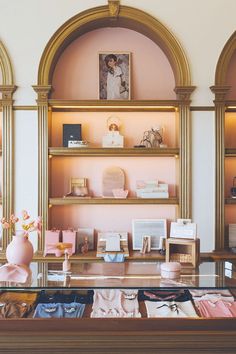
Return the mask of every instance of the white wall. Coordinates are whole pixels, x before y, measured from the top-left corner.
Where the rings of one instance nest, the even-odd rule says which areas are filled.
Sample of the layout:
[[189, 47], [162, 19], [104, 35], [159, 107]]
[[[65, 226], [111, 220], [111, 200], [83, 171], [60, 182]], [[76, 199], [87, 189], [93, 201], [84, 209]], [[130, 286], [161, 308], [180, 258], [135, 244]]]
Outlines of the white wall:
[[[192, 84], [198, 86], [193, 95], [193, 105], [212, 105], [213, 96], [208, 87], [214, 84], [215, 68], [220, 54], [227, 40], [235, 30], [236, 0], [164, 0], [121, 0], [121, 4], [135, 7], [145, 11], [159, 20], [176, 36], [185, 51], [190, 65], [192, 76]], [[30, 86], [37, 83], [37, 74], [40, 58], [47, 43], [56, 30], [69, 18], [90, 7], [104, 5], [108, 2], [104, 0], [20, 0], [0, 0], [0, 39], [5, 46], [11, 59], [15, 78], [15, 83], [18, 87], [15, 96], [15, 105], [35, 105], [36, 94]], [[214, 114], [210, 112], [193, 112], [193, 135], [192, 139], [193, 147], [192, 159], [193, 169], [193, 216], [198, 225], [199, 234], [202, 239], [202, 250], [209, 251], [214, 248], [214, 175], [215, 168], [214, 155]], [[35, 197], [37, 193], [37, 117], [36, 112], [29, 111], [25, 112], [16, 111], [15, 168], [15, 203], [17, 211], [25, 208], [35, 212], [37, 207], [37, 201]]]

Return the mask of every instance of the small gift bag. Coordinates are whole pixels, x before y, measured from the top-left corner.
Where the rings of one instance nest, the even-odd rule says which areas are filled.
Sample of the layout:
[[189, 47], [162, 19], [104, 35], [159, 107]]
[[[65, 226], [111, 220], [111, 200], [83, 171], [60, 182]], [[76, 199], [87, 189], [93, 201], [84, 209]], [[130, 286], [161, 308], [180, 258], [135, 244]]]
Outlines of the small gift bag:
[[65, 243], [71, 243], [72, 245], [72, 254], [76, 253], [75, 252], [76, 246], [76, 231], [69, 229], [67, 230], [63, 230], [62, 233], [62, 242]]
[[[46, 254], [51, 254], [55, 253], [55, 249], [57, 243], [58, 245], [59, 241], [60, 235], [60, 230], [53, 229], [51, 230], [46, 230], [45, 233], [45, 241], [44, 252], [44, 256], [46, 256]], [[54, 245], [55, 247], [53, 247]]]

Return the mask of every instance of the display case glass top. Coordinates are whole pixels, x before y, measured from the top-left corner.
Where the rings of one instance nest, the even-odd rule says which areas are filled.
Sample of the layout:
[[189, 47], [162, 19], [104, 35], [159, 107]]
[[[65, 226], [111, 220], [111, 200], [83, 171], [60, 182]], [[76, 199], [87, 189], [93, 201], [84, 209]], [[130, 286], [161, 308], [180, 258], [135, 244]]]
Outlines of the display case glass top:
[[44, 262], [32, 262], [30, 266], [30, 273], [28, 279], [25, 283], [4, 282], [0, 282], [1, 289], [40, 289], [44, 288], [57, 289], [84, 289], [107, 288], [134, 288], [138, 289], [147, 288], [160, 288], [164, 289], [179, 288], [236, 288], [236, 264], [229, 262], [203, 262], [196, 268], [182, 268], [180, 277], [175, 279], [167, 279], [161, 277], [161, 262], [131, 262], [117, 263], [95, 262], [86, 262], [71, 261], [71, 267], [70, 271], [62, 271], [62, 261]]

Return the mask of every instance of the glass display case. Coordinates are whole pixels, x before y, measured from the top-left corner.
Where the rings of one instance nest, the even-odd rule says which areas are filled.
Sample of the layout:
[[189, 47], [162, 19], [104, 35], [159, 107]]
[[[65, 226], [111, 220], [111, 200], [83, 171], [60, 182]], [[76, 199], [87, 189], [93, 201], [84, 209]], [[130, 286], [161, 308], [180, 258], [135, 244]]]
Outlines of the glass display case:
[[[0, 354], [10, 350], [13, 354], [19, 344], [25, 353], [32, 353], [36, 347], [49, 352], [71, 353], [100, 353], [106, 349], [109, 354], [116, 347], [115, 353], [125, 353], [128, 347], [131, 352], [141, 354], [148, 349], [153, 350], [159, 349], [163, 352], [180, 353], [183, 349], [198, 353], [199, 348], [207, 348], [216, 352], [221, 348], [226, 337], [227, 341], [224, 345], [224, 352], [233, 353], [236, 346], [236, 317], [234, 313], [236, 290], [236, 264], [229, 262], [203, 262], [196, 268], [182, 268], [180, 276], [174, 279], [168, 279], [161, 276], [161, 262], [136, 262], [132, 261], [123, 263], [85, 262], [70, 260], [70, 271], [63, 271], [62, 259], [50, 261], [33, 261], [28, 270], [28, 277], [24, 283], [5, 281], [1, 281], [0, 304]], [[204, 301], [212, 302], [210, 316], [204, 316], [203, 309], [198, 307], [197, 302], [203, 296]], [[219, 302], [231, 310], [231, 315], [215, 312]], [[80, 311], [74, 311], [80, 301]], [[25, 311], [30, 301], [30, 311]], [[59, 312], [63, 306], [64, 316]], [[198, 339], [197, 349], [193, 347]]]

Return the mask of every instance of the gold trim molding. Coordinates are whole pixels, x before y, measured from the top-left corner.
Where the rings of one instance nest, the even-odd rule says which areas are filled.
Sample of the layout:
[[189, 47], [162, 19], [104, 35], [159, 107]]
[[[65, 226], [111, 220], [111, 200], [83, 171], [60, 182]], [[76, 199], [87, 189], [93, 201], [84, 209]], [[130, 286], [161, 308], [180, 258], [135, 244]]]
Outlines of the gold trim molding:
[[190, 71], [187, 59], [183, 50], [179, 43], [171, 32], [159, 21], [150, 15], [138, 9], [126, 6], [119, 6], [119, 15], [115, 19], [110, 16], [109, 6], [100, 6], [82, 12], [70, 19], [59, 28], [49, 41], [44, 51], [40, 61], [38, 76], [38, 85], [48, 85], [52, 83], [52, 77], [58, 59], [67, 46], [76, 38], [90, 31], [98, 28], [115, 26], [116, 27], [123, 27], [131, 29], [143, 34], [155, 42], [163, 50], [169, 61], [173, 71], [176, 85], [183, 86], [191, 85]]
[[226, 107], [225, 104], [226, 96], [229, 90], [230, 90], [230, 86], [223, 86], [216, 85], [209, 88], [215, 95], [215, 135], [216, 157], [216, 166], [215, 179], [216, 183], [215, 188], [215, 250], [217, 251], [224, 250], [226, 245], [225, 238], [225, 186], [225, 142], [224, 138], [225, 134], [225, 111]]
[[176, 92], [177, 98], [180, 102], [179, 106], [180, 128], [180, 133], [179, 131], [180, 139], [180, 185], [179, 189], [180, 203], [180, 216], [183, 218], [192, 218], [192, 179], [191, 156], [191, 120], [190, 105], [191, 101], [190, 99], [191, 95], [195, 89], [195, 86], [176, 86], [174, 90]]
[[[2, 98], [1, 102], [2, 108], [2, 144], [3, 172], [2, 205], [3, 209], [2, 212], [3, 214], [8, 220], [13, 212], [13, 172], [13, 160], [14, 156], [13, 151], [13, 107], [13, 94], [16, 90], [16, 86], [12, 85], [0, 85], [0, 92], [2, 92]], [[4, 230], [3, 234], [2, 243], [3, 251], [5, 250], [10, 240], [11, 235], [9, 230]]]
[[115, 17], [117, 17], [119, 13], [119, 11], [120, 1], [118, 0], [108, 0], [108, 4], [110, 16]]
[[11, 63], [9, 57], [5, 48], [1, 41], [0, 42], [0, 67], [2, 74], [2, 79], [3, 77], [2, 84], [5, 85], [13, 85], [13, 73]]
[[229, 64], [233, 54], [236, 49], [236, 31], [235, 31], [228, 40], [225, 45], [221, 53], [217, 64], [215, 76], [215, 85], [221, 86], [225, 85], [226, 81], [226, 76]]

